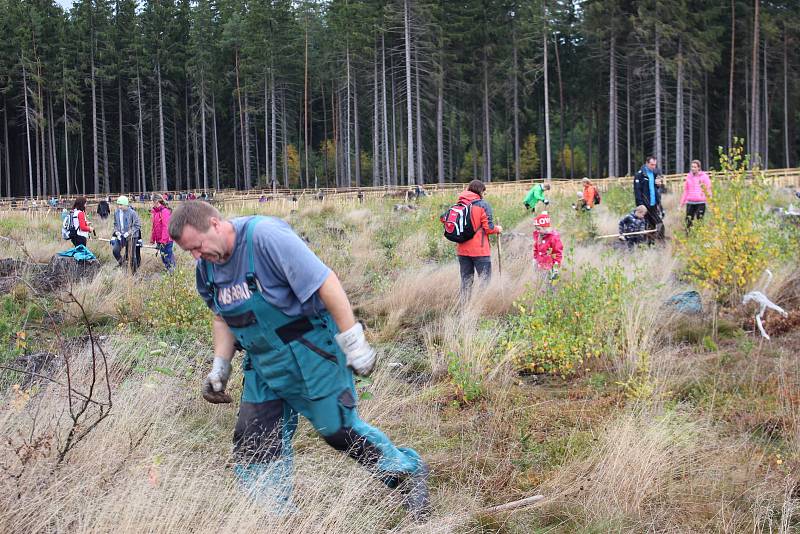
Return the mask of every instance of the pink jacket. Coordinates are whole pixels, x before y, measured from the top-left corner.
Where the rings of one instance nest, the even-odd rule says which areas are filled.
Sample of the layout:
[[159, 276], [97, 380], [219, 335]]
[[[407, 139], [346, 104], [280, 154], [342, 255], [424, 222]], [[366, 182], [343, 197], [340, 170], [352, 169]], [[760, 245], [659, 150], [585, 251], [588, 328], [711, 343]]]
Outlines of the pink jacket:
[[533, 246], [533, 257], [536, 262], [538, 268], [542, 270], [550, 270], [554, 264], [561, 265], [563, 246], [558, 232], [554, 231], [548, 234], [543, 234], [538, 231], [533, 231], [533, 237], [534, 241]]
[[705, 172], [702, 171], [697, 175], [690, 173], [686, 175], [684, 190], [680, 203], [682, 207], [688, 202], [699, 203], [706, 203], [707, 197], [711, 197], [711, 183], [709, 177]]
[[167, 244], [172, 241], [168, 231], [171, 212], [169, 208], [158, 205], [151, 210], [152, 218], [152, 224], [151, 243]]

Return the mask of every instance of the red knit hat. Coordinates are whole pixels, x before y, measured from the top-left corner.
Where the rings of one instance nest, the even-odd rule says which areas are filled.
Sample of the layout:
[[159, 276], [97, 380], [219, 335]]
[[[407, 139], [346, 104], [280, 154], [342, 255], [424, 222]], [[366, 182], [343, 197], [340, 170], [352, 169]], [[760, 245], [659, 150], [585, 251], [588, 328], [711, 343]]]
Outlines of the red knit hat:
[[534, 221], [534, 225], [538, 227], [545, 228], [551, 228], [551, 219], [549, 215], [545, 210], [542, 213], [535, 217]]

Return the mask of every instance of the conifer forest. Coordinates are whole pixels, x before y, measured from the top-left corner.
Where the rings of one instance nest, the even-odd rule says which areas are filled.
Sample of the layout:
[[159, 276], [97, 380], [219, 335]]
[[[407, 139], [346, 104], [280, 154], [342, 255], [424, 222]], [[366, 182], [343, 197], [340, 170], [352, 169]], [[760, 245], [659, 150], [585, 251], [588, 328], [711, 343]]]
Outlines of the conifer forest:
[[0, 197], [176, 190], [393, 186], [481, 179], [485, 181], [621, 176], [636, 172], [646, 155], [655, 154], [664, 173], [687, 172], [691, 160], [700, 159], [705, 166], [740, 137], [761, 168], [796, 167], [800, 142], [800, 64], [796, 52], [800, 35], [800, 3], [795, 0], [436, 0], [77, 0], [68, 10], [50, 0], [0, 0]]

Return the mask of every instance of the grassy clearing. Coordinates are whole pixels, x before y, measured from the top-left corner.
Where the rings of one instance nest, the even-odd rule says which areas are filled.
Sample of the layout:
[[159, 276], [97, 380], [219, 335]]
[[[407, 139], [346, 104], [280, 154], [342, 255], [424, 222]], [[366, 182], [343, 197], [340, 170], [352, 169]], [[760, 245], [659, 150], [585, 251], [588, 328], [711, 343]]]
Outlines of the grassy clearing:
[[[439, 195], [423, 199], [415, 212], [394, 212], [391, 200], [369, 200], [363, 204], [312, 203], [293, 213], [288, 204], [245, 205], [228, 212], [276, 214], [285, 217], [342, 279], [373, 340], [381, 347], [381, 365], [372, 380], [362, 384], [361, 413], [400, 443], [414, 446], [431, 462], [435, 516], [424, 526], [409, 524], [393, 495], [351, 462], [328, 449], [304, 422], [297, 436], [296, 517], [276, 518], [238, 492], [228, 465], [235, 407], [204, 404], [197, 391], [211, 359], [207, 312], [194, 293], [191, 258], [178, 251], [179, 273], [164, 276], [158, 258], [145, 253], [143, 269], [133, 278], [113, 266], [107, 243], [89, 242], [104, 264], [95, 280], [71, 288], [109, 357], [109, 375], [95, 383], [96, 392], [111, 388], [114, 405], [110, 414], [58, 463], [58, 453], [71, 429], [64, 389], [45, 381], [27, 381], [18, 373], [3, 373], [0, 413], [3, 440], [0, 446], [0, 532], [137, 532], [216, 531], [348, 532], [355, 523], [363, 532], [793, 532], [800, 527], [800, 334], [791, 330], [768, 343], [752, 336], [747, 317], [732, 309], [714, 324], [708, 316], [683, 316], [663, 304], [668, 297], [688, 288], [669, 244], [633, 255], [591, 235], [615, 232], [627, 190], [607, 191], [591, 218], [579, 217], [569, 207], [572, 197], [555, 194], [550, 211], [565, 243], [564, 290], [553, 297], [536, 285], [530, 258], [531, 220], [519, 206], [522, 193], [488, 196], [508, 235], [503, 238], [502, 274], [495, 254], [492, 280], [461, 307], [457, 301], [458, 273], [452, 245], [441, 238], [437, 216], [452, 199]], [[64, 382], [64, 357], [70, 362], [75, 388], [87, 392], [92, 372], [81, 309], [63, 296], [34, 294], [21, 281], [0, 298], [3, 363], [45, 350], [57, 355], [51, 378]], [[42, 263], [60, 248], [57, 216], [0, 215], [0, 234], [23, 242], [25, 250], [0, 239], [0, 257], [31, 257]], [[774, 265], [776, 276], [767, 293], [790, 311], [800, 308], [800, 278], [795, 270]], [[472, 517], [469, 511], [541, 492], [549, 498], [535, 509], [494, 517]], [[665, 196], [668, 229], [680, 231], [681, 218], [674, 194]], [[231, 381], [234, 397], [242, 387], [238, 369]]]

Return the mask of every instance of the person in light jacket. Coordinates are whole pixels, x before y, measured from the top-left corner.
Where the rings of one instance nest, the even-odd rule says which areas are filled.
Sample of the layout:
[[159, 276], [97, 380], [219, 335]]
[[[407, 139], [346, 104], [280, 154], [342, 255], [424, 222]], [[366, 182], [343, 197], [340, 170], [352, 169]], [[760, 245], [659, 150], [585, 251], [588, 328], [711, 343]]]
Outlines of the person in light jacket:
[[141, 221], [135, 210], [130, 208], [130, 202], [128, 196], [119, 196], [116, 202], [117, 208], [114, 214], [114, 236], [111, 240], [112, 252], [119, 265], [123, 266], [126, 259], [122, 257], [121, 250], [127, 246], [128, 240], [132, 240], [135, 252], [135, 266], [137, 269], [141, 262]]
[[706, 172], [702, 171], [700, 160], [693, 160], [691, 163], [691, 172], [685, 176], [684, 191], [680, 203], [681, 207], [686, 206], [686, 225], [687, 233], [691, 228], [692, 224], [694, 220], [702, 220], [705, 214], [707, 198], [711, 198], [712, 184]]

